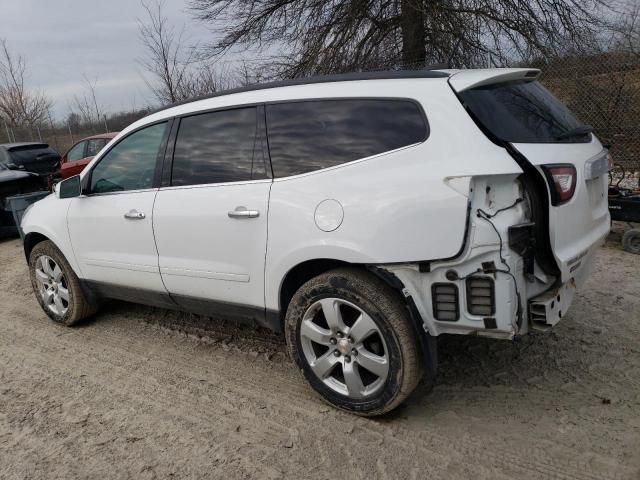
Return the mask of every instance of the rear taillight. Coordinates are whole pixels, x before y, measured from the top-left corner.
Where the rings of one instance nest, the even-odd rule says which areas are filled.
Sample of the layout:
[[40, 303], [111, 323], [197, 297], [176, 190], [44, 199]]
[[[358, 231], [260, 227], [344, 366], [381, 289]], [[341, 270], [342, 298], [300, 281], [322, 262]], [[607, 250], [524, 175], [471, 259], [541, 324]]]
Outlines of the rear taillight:
[[569, 201], [573, 196], [575, 191], [577, 180], [576, 168], [570, 164], [556, 164], [554, 165], [546, 165], [542, 166], [549, 184], [550, 188], [552, 205], [556, 206], [561, 205]]

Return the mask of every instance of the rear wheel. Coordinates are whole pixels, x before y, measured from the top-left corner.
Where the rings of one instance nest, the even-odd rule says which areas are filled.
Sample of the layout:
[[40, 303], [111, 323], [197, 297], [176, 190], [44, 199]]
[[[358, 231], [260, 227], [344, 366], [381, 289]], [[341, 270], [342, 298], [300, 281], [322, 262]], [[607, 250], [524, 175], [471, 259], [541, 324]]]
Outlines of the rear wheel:
[[32, 286], [37, 299], [45, 313], [54, 321], [70, 326], [91, 315], [97, 310], [97, 305], [88, 298], [81, 286], [78, 278], [64, 256], [56, 246], [51, 241], [43, 241], [35, 246], [29, 256], [29, 263]]
[[339, 408], [361, 415], [371, 416], [383, 414], [395, 408], [409, 396], [421, 378], [422, 366], [418, 342], [403, 304], [394, 291], [375, 276], [356, 269], [343, 268], [323, 274], [307, 282], [296, 292], [289, 305], [286, 317], [286, 333], [289, 352], [312, 387], [329, 403]]
[[622, 240], [622, 245], [624, 250], [628, 252], [636, 254], [640, 254], [640, 229], [631, 229], [624, 233]]

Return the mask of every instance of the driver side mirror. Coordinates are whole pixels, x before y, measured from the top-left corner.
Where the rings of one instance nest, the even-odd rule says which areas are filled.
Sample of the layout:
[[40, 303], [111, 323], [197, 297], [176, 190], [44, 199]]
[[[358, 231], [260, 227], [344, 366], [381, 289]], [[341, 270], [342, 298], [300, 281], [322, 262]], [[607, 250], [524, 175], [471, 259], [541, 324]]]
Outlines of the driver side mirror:
[[56, 184], [55, 189], [57, 196], [61, 199], [79, 197], [82, 193], [82, 185], [80, 175], [75, 175]]

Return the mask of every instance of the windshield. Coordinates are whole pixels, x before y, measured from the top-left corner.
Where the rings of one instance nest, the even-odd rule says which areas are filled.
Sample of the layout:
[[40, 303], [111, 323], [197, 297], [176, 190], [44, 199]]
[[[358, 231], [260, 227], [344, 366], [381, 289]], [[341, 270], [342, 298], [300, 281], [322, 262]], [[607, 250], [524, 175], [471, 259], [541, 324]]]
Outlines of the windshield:
[[491, 134], [503, 141], [518, 143], [564, 143], [587, 142], [591, 141], [590, 127], [584, 125], [575, 117], [569, 109], [537, 81], [515, 81], [478, 87], [462, 92], [460, 97], [464, 105]]

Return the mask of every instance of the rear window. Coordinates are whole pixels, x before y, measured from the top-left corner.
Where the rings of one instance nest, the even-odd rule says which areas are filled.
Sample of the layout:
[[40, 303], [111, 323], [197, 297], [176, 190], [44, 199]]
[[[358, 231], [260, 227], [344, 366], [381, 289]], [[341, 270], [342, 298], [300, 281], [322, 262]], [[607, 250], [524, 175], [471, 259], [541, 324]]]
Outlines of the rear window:
[[[459, 95], [464, 105], [490, 133], [501, 140], [516, 143], [549, 143], [590, 142], [591, 135], [580, 128], [585, 126], [575, 117], [569, 109], [537, 81], [515, 81], [478, 87], [463, 92]], [[579, 130], [572, 134], [575, 129]]]
[[428, 134], [427, 124], [421, 109], [417, 104], [408, 100], [346, 99], [342, 100], [316, 100], [267, 105], [267, 121], [269, 145], [274, 176], [279, 177], [291, 176], [342, 164], [424, 141]]
[[58, 155], [56, 151], [47, 145], [33, 145], [35, 146], [17, 147], [9, 150], [9, 154], [12, 160], [13, 161], [18, 164], [22, 164], [23, 162], [32, 160], [39, 156], [48, 155], [56, 156]]

